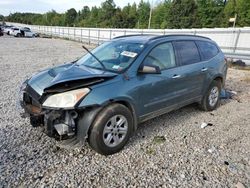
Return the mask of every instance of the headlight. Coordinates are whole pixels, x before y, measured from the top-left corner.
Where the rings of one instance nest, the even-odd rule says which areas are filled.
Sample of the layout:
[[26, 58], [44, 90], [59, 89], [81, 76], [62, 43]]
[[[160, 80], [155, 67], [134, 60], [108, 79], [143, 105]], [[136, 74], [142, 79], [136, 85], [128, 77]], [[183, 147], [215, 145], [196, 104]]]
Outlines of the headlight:
[[83, 97], [87, 95], [89, 93], [90, 89], [86, 88], [82, 88], [84, 89], [79, 89], [66, 92], [58, 94], [53, 95], [47, 98], [43, 104], [43, 107], [48, 107], [65, 108], [70, 108], [74, 107], [77, 102]]

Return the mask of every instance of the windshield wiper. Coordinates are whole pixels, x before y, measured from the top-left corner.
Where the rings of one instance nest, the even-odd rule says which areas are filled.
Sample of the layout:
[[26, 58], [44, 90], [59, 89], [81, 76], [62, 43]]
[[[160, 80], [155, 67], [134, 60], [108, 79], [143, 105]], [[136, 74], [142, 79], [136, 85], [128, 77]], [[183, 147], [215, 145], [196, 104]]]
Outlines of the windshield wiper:
[[97, 58], [88, 48], [83, 45], [82, 44], [83, 49], [84, 49], [91, 55], [99, 62], [103, 69], [104, 70], [106, 70], [106, 68], [102, 62], [102, 61]]

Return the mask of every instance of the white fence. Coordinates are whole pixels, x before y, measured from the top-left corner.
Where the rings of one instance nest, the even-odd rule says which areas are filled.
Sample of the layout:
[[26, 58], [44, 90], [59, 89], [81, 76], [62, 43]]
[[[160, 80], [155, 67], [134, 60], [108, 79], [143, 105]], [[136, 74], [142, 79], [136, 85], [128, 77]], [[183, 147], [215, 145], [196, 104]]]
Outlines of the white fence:
[[16, 23], [7, 23], [17, 26], [22, 26], [30, 27], [34, 31], [56, 37], [65, 38], [91, 44], [99, 44], [104, 41], [109, 40], [115, 37], [124, 35], [143, 34], [152, 34], [156, 35], [173, 34], [186, 34], [199, 35], [211, 38], [212, 40], [216, 41], [228, 58], [229, 57], [237, 59], [250, 60], [250, 28], [218, 28], [206, 29], [208, 28], [200, 29], [113, 29], [91, 28], [69, 27], [49, 26], [31, 25], [27, 25]]

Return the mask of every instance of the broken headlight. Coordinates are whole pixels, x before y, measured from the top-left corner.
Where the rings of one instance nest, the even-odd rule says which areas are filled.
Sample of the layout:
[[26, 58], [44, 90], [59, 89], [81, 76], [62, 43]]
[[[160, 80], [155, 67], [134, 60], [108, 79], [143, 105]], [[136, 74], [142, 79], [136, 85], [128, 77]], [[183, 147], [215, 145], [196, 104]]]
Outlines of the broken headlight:
[[80, 100], [90, 92], [90, 89], [88, 88], [81, 88], [83, 89], [79, 89], [66, 92], [58, 94], [54, 94], [54, 95], [48, 97], [43, 104], [43, 107], [47, 107], [64, 108], [73, 108], [79, 100]]

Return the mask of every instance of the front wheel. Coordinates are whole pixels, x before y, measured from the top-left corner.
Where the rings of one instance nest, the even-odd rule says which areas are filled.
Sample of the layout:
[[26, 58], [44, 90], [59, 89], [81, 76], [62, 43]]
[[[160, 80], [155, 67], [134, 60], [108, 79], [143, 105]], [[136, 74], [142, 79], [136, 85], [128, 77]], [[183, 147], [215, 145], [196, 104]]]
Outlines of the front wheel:
[[119, 104], [113, 104], [106, 107], [99, 113], [94, 122], [90, 130], [89, 138], [88, 140], [91, 147], [100, 154], [107, 155], [113, 154], [120, 151], [125, 145], [128, 141], [132, 133], [133, 127], [133, 118], [131, 113], [129, 109], [123, 105]]
[[200, 105], [201, 109], [205, 111], [210, 111], [215, 110], [218, 106], [220, 102], [221, 83], [220, 81], [213, 80], [208, 89], [208, 90], [203, 97], [203, 98]]

